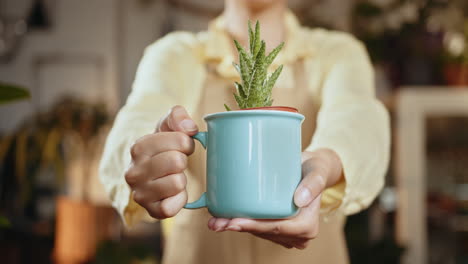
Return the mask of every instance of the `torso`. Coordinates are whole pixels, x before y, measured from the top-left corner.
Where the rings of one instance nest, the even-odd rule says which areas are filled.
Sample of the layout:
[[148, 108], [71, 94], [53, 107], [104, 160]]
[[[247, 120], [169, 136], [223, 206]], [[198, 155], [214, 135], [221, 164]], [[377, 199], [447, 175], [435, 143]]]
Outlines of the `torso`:
[[[245, 264], [264, 263], [274, 264], [279, 263], [347, 263], [347, 254], [342, 233], [343, 218], [339, 217], [327, 223], [321, 223], [321, 234], [307, 249], [302, 251], [285, 249], [277, 245], [246, 233], [227, 232], [217, 233], [208, 230], [206, 226], [210, 216], [206, 209], [199, 210], [182, 210], [176, 218], [173, 233], [168, 241], [167, 249], [164, 256], [164, 263], [168, 264], [203, 263]], [[301, 60], [290, 65], [294, 78], [291, 87], [274, 87], [273, 92], [274, 105], [295, 107], [306, 117], [302, 127], [302, 149], [309, 145], [314, 132], [318, 106], [313, 94], [308, 88], [307, 75], [304, 70], [304, 64]], [[234, 89], [233, 81], [219, 76], [213, 64], [206, 64], [207, 75], [204, 88], [196, 111], [191, 114], [201, 131], [206, 131], [206, 125], [202, 117], [207, 114], [224, 111], [224, 102], [232, 108], [236, 105], [233, 95]], [[205, 174], [206, 154], [204, 149], [197, 143], [195, 153], [189, 157], [188, 187], [189, 201], [196, 199], [205, 189]], [[329, 247], [333, 245], [333, 250]]]

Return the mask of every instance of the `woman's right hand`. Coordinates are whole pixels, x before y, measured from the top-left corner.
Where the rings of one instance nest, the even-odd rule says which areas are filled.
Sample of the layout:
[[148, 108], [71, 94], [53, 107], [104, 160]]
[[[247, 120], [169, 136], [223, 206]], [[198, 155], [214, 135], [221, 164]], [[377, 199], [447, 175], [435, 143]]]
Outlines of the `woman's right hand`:
[[198, 128], [185, 109], [181, 106], [175, 106], [171, 110], [158, 124], [155, 133], [144, 136], [136, 141], [130, 150], [131, 154], [132, 162], [129, 168], [125, 174], [125, 179], [131, 188], [134, 201], [146, 209], [151, 216], [157, 219], [162, 219], [174, 216], [183, 208], [187, 201], [186, 185], [187, 181], [184, 171], [187, 167], [187, 156], [193, 153], [194, 149], [194, 140], [190, 137], [198, 133]]

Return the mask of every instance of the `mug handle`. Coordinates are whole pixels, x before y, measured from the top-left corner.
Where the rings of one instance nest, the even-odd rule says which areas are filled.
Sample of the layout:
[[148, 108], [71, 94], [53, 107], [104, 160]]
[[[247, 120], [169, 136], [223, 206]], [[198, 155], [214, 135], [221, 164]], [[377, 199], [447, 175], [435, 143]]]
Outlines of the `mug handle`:
[[[187, 203], [184, 207], [184, 208], [189, 209], [196, 209], [200, 208], [205, 207], [207, 206], [206, 201], [206, 192], [204, 192], [199, 199], [193, 202], [189, 203]], [[204, 148], [206, 149], [206, 145], [208, 132], [199, 132], [193, 136], [191, 137], [199, 141]]]

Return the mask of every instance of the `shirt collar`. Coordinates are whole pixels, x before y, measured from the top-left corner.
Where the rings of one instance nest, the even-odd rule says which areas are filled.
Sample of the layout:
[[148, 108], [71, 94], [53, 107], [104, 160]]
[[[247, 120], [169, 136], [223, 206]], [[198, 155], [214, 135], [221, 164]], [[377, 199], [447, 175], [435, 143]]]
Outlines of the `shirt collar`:
[[[207, 40], [204, 54], [206, 59], [211, 61], [218, 62], [217, 70], [222, 76], [235, 78], [238, 75], [232, 64], [236, 55], [232, 53], [230, 41], [232, 41], [228, 34], [224, 29], [225, 20], [223, 14], [210, 23], [207, 34]], [[296, 16], [289, 10], [285, 13], [286, 36], [285, 45], [282, 51], [278, 55], [274, 62], [270, 65], [270, 70], [275, 68], [282, 64], [287, 64], [295, 61], [299, 59], [313, 55], [313, 48], [311, 43], [305, 43], [304, 37], [301, 33], [301, 27]]]

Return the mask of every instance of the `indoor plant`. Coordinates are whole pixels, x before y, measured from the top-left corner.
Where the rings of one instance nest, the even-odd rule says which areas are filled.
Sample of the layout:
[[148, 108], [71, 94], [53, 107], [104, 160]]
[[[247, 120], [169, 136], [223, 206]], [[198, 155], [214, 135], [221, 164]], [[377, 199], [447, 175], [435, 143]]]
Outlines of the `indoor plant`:
[[[233, 94], [240, 109], [248, 110], [257, 109], [290, 111], [297, 112], [297, 109], [289, 107], [272, 107], [273, 100], [271, 97], [272, 89], [282, 70], [283, 65], [280, 65], [271, 75], [267, 76], [268, 68], [284, 46], [284, 42], [279, 45], [266, 56], [266, 45], [265, 41], [261, 40], [260, 33], [260, 25], [258, 21], [255, 26], [255, 30], [252, 30], [250, 21], [248, 22], [249, 40], [249, 48], [247, 52], [235, 39], [234, 41], [239, 57], [239, 63], [232, 63], [241, 77], [241, 83], [235, 81], [236, 93]], [[231, 111], [230, 107], [225, 104], [226, 110]]]
[[270, 53], [265, 55], [266, 46], [264, 41], [260, 39], [260, 26], [258, 21], [253, 32], [249, 22], [249, 52], [245, 51], [236, 40], [235, 44], [239, 54], [239, 64], [233, 63], [241, 78], [241, 83], [235, 82], [236, 90], [234, 97], [240, 109], [234, 112], [225, 104], [226, 112], [222, 112], [209, 114], [204, 117], [208, 127], [208, 132], [199, 132], [192, 137], [199, 140], [207, 150], [207, 172], [206, 191], [197, 201], [187, 204], [184, 208], [191, 209], [206, 207], [213, 216], [227, 218], [280, 219], [289, 217], [297, 213], [297, 208], [293, 202], [293, 195], [301, 179], [301, 125], [304, 119], [303, 115], [299, 114], [295, 108], [280, 106], [272, 107], [271, 91], [282, 70], [282, 66], [278, 67], [272, 74], [268, 76], [267, 69], [282, 48], [282, 43]]

